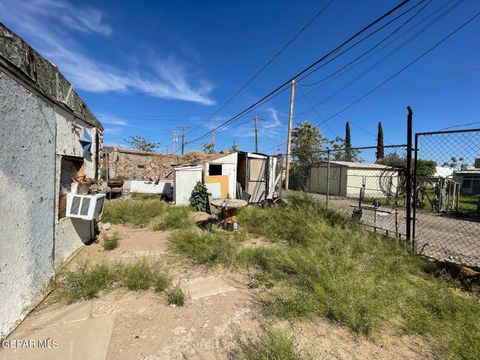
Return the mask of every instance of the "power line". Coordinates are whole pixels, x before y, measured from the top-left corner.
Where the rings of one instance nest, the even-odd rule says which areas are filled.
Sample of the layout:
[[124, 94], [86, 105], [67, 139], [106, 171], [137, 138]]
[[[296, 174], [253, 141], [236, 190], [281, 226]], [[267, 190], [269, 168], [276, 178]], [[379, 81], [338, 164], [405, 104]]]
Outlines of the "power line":
[[[367, 31], [386, 18], [410, 2], [412, 0], [403, 0], [403, 1], [367, 25], [344, 41], [339, 45], [291, 78], [283, 83], [254, 103], [233, 117], [219, 125], [216, 129], [217, 131], [247, 113], [251, 111], [260, 104], [274, 95], [281, 90], [284, 91], [286, 86], [290, 84], [293, 79], [298, 78], [335, 53], [347, 44], [362, 34]], [[209, 132], [189, 142], [192, 143], [202, 139], [209, 134]]]
[[[318, 106], [323, 104], [341, 92], [349, 87], [356, 82], [365, 75], [373, 70], [381, 64], [387, 59], [392, 56], [405, 47], [410, 43], [417, 38], [426, 31], [432, 26], [446, 16], [463, 2], [465, 0], [460, 0], [454, 4], [415, 33], [408, 38], [398, 46], [361, 73], [329, 95], [319, 102], [314, 105]], [[313, 110], [309, 110], [301, 114], [304, 114]]]
[[[304, 26], [284, 45], [280, 49], [246, 82], [224, 103], [212, 114], [209, 117], [206, 121], [210, 120], [222, 110], [227, 105], [234, 99], [243, 92], [244, 89], [249, 85], [269, 66], [273, 63], [275, 59], [281, 55], [306, 29], [326, 10], [333, 1], [334, 0], [328, 0]], [[191, 131], [193, 132], [201, 126], [200, 124]]]
[[[410, 22], [424, 10], [433, 0], [430, 0], [421, 8], [409, 18], [380, 41], [372, 47], [333, 73], [317, 81], [307, 84], [301, 85], [306, 87], [316, 85], [322, 83], [327, 80], [333, 77], [340, 72], [356, 62], [364, 56], [374, 50], [383, 43], [388, 40], [392, 37], [406, 25]], [[398, 16], [389, 23], [378, 29], [376, 31], [380, 30], [416, 7], [423, 3], [425, 1], [421, 1], [421, 2], [410, 8], [403, 13]], [[373, 32], [367, 36], [369, 37], [376, 32]], [[329, 62], [333, 60], [336, 58], [332, 58]], [[367, 37], [366, 37], [361, 40], [365, 40]], [[325, 66], [328, 62], [323, 64]], [[361, 63], [360, 61], [357, 65]], [[315, 71], [319, 69], [318, 67]]]
[[449, 127], [441, 128], [439, 131], [447, 130], [461, 127], [469, 126], [473, 125], [480, 124], [480, 121], [476, 121], [478, 122], [474, 122], [463, 124], [451, 126]]
[[326, 122], [337, 116], [357, 103], [361, 101], [369, 95], [393, 79], [427, 55], [454, 35], [473, 21], [480, 15], [480, 11], [474, 15], [474, 16], [470, 18], [460, 26], [443, 38], [434, 45], [399, 70], [376, 86], [365, 94], [348, 105], [325, 120], [316, 125], [317, 126], [321, 125], [324, 122]]
[[[480, 16], [480, 11], [466, 21], [461, 25], [440, 40], [427, 50], [406, 65], [389, 77], [373, 88], [365, 94], [353, 101], [343, 108], [323, 121], [316, 124], [317, 127], [339, 115], [359, 102], [366, 98], [372, 93], [383, 86], [420, 60], [431, 52], [450, 38], [465, 27], [470, 23]], [[283, 142], [272, 148], [279, 146], [286, 142]]]

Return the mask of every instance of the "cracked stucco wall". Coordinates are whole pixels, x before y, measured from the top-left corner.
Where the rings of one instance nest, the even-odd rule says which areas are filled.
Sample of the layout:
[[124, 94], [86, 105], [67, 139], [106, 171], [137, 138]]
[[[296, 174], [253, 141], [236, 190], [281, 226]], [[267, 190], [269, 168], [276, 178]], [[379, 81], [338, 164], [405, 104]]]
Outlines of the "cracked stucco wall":
[[[94, 140], [98, 129], [81, 120], [74, 118], [73, 114], [55, 105], [55, 111], [57, 131], [56, 152], [56, 190], [55, 203], [58, 204], [59, 200], [61, 161], [62, 156], [70, 156], [79, 158], [83, 158], [83, 149], [79, 141], [82, 136], [84, 131], [87, 131], [92, 139], [92, 148], [89, 155], [84, 158], [84, 173], [90, 178], [96, 178], [95, 170], [95, 161], [96, 145]], [[65, 261], [77, 250], [82, 246], [92, 240], [93, 234], [92, 222], [78, 219], [69, 218], [65, 218], [58, 220], [58, 206], [56, 206], [55, 217], [56, 221], [55, 232], [55, 252], [54, 263], [55, 267], [59, 266]]]
[[0, 338], [4, 337], [20, 319], [24, 317], [29, 307], [41, 298], [41, 292], [53, 274], [52, 256], [54, 233], [55, 191], [55, 113], [52, 105], [45, 102], [5, 74], [0, 71], [0, 207], [1, 211], [0, 222]]
[[[58, 212], [61, 160], [63, 155], [83, 158], [83, 151], [79, 140], [87, 130], [94, 141], [98, 129], [77, 118], [70, 112], [44, 100], [4, 73], [0, 71], [0, 210], [0, 338], [6, 336], [11, 330], [26, 314], [31, 307], [43, 298], [42, 292], [54, 273], [54, 268], [60, 265], [94, 236], [92, 222], [75, 219], [65, 218], [58, 220]], [[90, 178], [96, 178], [95, 154], [97, 146], [93, 140], [91, 154], [84, 159], [84, 172]]]

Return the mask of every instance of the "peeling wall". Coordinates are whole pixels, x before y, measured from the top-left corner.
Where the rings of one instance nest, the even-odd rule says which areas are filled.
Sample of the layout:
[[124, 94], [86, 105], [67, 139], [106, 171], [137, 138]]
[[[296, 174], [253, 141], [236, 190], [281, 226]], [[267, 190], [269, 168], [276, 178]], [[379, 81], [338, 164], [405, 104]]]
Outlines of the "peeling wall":
[[54, 233], [55, 193], [55, 115], [53, 106], [40, 99], [7, 75], [0, 71], [0, 207], [1, 211], [0, 222], [0, 338], [4, 337], [18, 321], [24, 317], [29, 306], [40, 300], [42, 290], [53, 274], [52, 257]]

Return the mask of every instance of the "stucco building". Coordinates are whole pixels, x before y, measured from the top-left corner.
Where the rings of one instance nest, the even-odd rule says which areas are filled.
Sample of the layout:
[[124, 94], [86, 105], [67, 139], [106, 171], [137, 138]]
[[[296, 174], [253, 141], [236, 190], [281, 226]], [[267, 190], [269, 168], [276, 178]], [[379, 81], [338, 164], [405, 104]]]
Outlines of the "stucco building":
[[70, 190], [71, 176], [85, 175], [92, 179], [98, 178], [102, 146], [102, 136], [103, 128], [56, 66], [44, 58], [15, 34], [0, 23], [0, 290], [0, 338], [5, 337], [26, 314], [35, 305], [43, 298], [45, 287], [54, 274], [55, 268], [64, 262], [79, 248], [95, 236], [93, 221], [66, 218], [66, 195]]

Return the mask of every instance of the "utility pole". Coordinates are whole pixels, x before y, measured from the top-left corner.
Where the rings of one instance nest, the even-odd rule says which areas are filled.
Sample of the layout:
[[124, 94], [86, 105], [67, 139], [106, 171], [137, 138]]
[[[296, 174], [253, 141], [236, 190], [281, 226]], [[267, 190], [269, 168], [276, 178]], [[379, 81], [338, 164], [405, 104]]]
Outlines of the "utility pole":
[[189, 128], [189, 126], [177, 126], [177, 128], [181, 128], [182, 132], [182, 144], [181, 153], [182, 161], [184, 157], [185, 139], [185, 128]]
[[175, 154], [177, 150], [177, 143], [178, 139], [177, 136], [177, 132], [175, 131], [173, 131], [173, 154]]
[[295, 88], [295, 79], [293, 79], [291, 85], [290, 107], [289, 114], [289, 119], [288, 130], [287, 143], [286, 166], [286, 170], [285, 189], [288, 190], [289, 188], [289, 176], [290, 172], [291, 144], [291, 136], [293, 117], [294, 102]]
[[257, 120], [257, 116], [254, 117], [255, 134], [255, 152], [259, 153], [257, 152], [259, 151], [258, 149], [258, 135]]
[[211, 130], [212, 142], [211, 142], [214, 149], [215, 147], [215, 142], [214, 135], [215, 129], [213, 129]]

